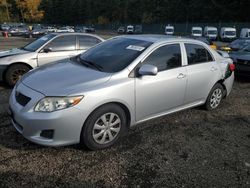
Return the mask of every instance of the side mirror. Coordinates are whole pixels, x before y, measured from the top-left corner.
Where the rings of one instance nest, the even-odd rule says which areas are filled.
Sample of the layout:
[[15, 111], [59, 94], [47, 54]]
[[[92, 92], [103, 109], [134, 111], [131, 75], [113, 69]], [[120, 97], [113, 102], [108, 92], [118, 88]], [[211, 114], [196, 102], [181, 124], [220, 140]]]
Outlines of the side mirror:
[[47, 53], [52, 52], [52, 48], [45, 48], [45, 50], [44, 48], [42, 52]]
[[140, 76], [144, 76], [148, 75], [149, 76], [153, 76], [157, 75], [158, 71], [158, 68], [155, 66], [146, 64], [144, 65], [143, 65], [140, 67], [138, 72]]

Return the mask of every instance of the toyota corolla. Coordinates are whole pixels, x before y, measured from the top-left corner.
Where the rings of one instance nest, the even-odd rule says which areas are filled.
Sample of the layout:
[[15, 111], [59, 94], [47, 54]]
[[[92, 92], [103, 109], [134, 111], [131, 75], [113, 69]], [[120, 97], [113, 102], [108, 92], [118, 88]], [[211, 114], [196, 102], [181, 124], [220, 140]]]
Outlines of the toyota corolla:
[[209, 110], [213, 110], [219, 107], [223, 98], [227, 97], [230, 93], [234, 82], [234, 66], [231, 59], [223, 57], [204, 43], [196, 40], [153, 35], [139, 35], [137, 36], [127, 36], [115, 37], [92, 48], [86, 52], [70, 59], [43, 66], [26, 74], [16, 85], [10, 97], [10, 112], [14, 126], [26, 139], [39, 144], [49, 146], [61, 146], [79, 143], [83, 144], [93, 150], [103, 149], [111, 146], [119, 140], [128, 128], [142, 122], [186, 109], [202, 105]]

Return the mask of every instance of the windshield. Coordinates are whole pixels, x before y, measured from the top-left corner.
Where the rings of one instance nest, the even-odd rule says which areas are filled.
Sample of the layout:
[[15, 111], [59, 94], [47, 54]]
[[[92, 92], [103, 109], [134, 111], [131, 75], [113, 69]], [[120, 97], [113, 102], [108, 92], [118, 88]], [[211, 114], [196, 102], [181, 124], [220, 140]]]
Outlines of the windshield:
[[116, 38], [109, 40], [100, 44], [95, 47], [92, 48], [84, 53], [80, 56], [80, 59], [85, 62], [90, 62], [93, 66], [93, 64], [104, 72], [112, 73], [121, 71], [122, 70], [128, 66], [134, 60], [144, 51], [149, 47], [152, 43], [145, 41], [135, 39], [121, 38]]
[[236, 34], [236, 32], [234, 31], [225, 31], [225, 35], [230, 36], [235, 36]]
[[55, 37], [56, 36], [52, 34], [48, 34], [48, 35], [42, 37], [29, 44], [22, 48], [23, 49], [25, 50], [34, 52], [44, 45], [46, 43], [51, 40], [51, 39]]
[[207, 34], [212, 35], [217, 35], [217, 31], [215, 30], [211, 30], [207, 32], [209, 33]]
[[202, 31], [200, 30], [193, 30], [193, 34], [202, 34]]

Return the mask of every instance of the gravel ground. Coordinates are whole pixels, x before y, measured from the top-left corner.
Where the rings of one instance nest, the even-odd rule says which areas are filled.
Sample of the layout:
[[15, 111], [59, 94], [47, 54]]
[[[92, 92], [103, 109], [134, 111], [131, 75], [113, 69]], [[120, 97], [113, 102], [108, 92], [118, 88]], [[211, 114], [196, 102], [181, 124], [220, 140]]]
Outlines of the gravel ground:
[[38, 146], [26, 140], [13, 128], [7, 115], [8, 99], [11, 89], [0, 82], [0, 187], [220, 187], [250, 187], [250, 80], [238, 79], [235, 83], [231, 96], [226, 99], [218, 110], [209, 113], [201, 108], [196, 108], [153, 120], [138, 126], [129, 131], [120, 143], [107, 150], [92, 152], [77, 145], [67, 147], [53, 148]]

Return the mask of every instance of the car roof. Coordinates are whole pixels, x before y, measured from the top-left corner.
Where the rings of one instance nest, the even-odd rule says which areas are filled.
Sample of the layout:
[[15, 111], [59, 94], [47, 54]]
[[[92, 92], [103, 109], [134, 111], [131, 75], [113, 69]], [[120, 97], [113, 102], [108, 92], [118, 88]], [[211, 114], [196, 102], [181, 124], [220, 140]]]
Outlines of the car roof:
[[140, 40], [153, 43], [171, 42], [197, 42], [198, 40], [182, 37], [175, 36], [161, 35], [143, 34], [145, 35], [127, 35], [119, 36], [117, 37], [121, 37], [129, 39], [133, 39]]
[[101, 37], [97, 35], [90, 34], [86, 33], [74, 32], [58, 32], [60, 33], [55, 32], [53, 33], [49, 33], [55, 35], [55, 36], [70, 35], [79, 35], [90, 36], [98, 38], [103, 40], [103, 41], [105, 40]]

